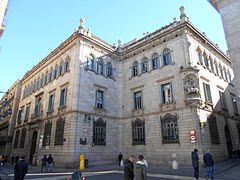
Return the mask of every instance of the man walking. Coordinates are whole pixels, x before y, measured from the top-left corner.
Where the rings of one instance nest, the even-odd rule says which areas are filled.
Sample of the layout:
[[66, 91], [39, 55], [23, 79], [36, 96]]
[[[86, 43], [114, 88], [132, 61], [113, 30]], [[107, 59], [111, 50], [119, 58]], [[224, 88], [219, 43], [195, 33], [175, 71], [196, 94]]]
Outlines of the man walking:
[[133, 180], [134, 175], [133, 172], [133, 162], [135, 161], [135, 157], [132, 155], [130, 156], [129, 157], [129, 158], [125, 160], [124, 165], [124, 180]]
[[203, 159], [207, 169], [207, 175], [206, 173], [207, 180], [209, 179], [207, 178], [211, 178], [211, 180], [215, 179], [214, 178], [214, 171], [213, 167], [214, 163], [213, 156], [211, 155], [209, 149], [206, 154], [205, 153]]
[[21, 156], [20, 159], [16, 164], [14, 168], [14, 180], [23, 180], [26, 174], [27, 174], [28, 168], [28, 164], [24, 159], [26, 158], [23, 156]]
[[121, 162], [123, 158], [123, 154], [122, 156], [121, 151], [118, 156], [118, 162], [119, 166], [121, 166]]
[[199, 178], [199, 157], [197, 152], [199, 151], [197, 149], [193, 149], [195, 150], [191, 153], [192, 162], [192, 166], [194, 169], [194, 178], [197, 179]]
[[143, 161], [144, 158], [143, 155], [141, 155], [138, 157], [139, 159], [134, 166], [134, 172], [133, 170], [134, 174], [134, 180], [146, 180], [147, 178], [147, 173], [146, 166]]

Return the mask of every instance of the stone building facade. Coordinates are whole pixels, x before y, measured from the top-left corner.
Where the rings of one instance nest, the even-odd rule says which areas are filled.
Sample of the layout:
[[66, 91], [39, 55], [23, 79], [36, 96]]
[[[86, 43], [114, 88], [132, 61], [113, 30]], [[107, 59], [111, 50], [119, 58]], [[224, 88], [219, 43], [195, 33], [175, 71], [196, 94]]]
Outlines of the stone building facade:
[[240, 6], [240, 1], [236, 0], [208, 0], [215, 8], [220, 14], [221, 16], [222, 21], [226, 39], [228, 47], [228, 52], [230, 56], [232, 63], [232, 67], [234, 71], [235, 76], [234, 81], [234, 85], [235, 83], [237, 90], [239, 96], [240, 94], [240, 83], [239, 85], [240, 79], [240, 73], [239, 71], [240, 63], [239, 59], [240, 55], [239, 49], [240, 49], [239, 45], [240, 37], [240, 30], [239, 28], [240, 24], [240, 20], [239, 18], [240, 14], [239, 10]]
[[[143, 154], [152, 164], [168, 164], [174, 159], [185, 165], [190, 164], [190, 153], [193, 148], [198, 148], [200, 153], [204, 153], [207, 149], [211, 149], [217, 161], [227, 159], [232, 148], [239, 148], [239, 124], [238, 103], [232, 100], [236, 94], [232, 83], [233, 73], [230, 59], [188, 20], [183, 7], [181, 7], [180, 21], [175, 20], [168, 25], [139, 39], [135, 39], [123, 45], [119, 42], [118, 47], [111, 45], [97, 37], [84, 28], [84, 19], [80, 20], [80, 26], [75, 32], [25, 75], [22, 80], [22, 93], [16, 125], [13, 146], [13, 153], [26, 155], [30, 162], [38, 165], [43, 155], [51, 153], [54, 158], [56, 166], [73, 167], [79, 167], [79, 154], [84, 154], [88, 160], [90, 165], [95, 165], [116, 163], [118, 153], [122, 152], [126, 158], [130, 154]], [[190, 140], [190, 129], [196, 134], [196, 140]]]
[[14, 133], [14, 129], [16, 120], [16, 118], [18, 111], [19, 104], [21, 93], [21, 84], [20, 80], [17, 80], [8, 90], [2, 97], [0, 101], [0, 155], [7, 156], [9, 159], [11, 152], [12, 148], [12, 142]]

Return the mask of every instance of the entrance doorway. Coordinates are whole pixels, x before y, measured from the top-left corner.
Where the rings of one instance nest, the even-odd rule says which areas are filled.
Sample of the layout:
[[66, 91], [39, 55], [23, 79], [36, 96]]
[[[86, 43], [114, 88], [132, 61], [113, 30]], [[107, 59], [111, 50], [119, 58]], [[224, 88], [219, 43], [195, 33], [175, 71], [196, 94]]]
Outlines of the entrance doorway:
[[226, 143], [228, 152], [229, 158], [232, 158], [232, 146], [231, 137], [229, 129], [227, 125], [225, 125], [225, 131]]
[[30, 153], [29, 163], [32, 164], [33, 162], [33, 156], [36, 151], [37, 136], [37, 131], [34, 131], [33, 135], [32, 140], [31, 146]]

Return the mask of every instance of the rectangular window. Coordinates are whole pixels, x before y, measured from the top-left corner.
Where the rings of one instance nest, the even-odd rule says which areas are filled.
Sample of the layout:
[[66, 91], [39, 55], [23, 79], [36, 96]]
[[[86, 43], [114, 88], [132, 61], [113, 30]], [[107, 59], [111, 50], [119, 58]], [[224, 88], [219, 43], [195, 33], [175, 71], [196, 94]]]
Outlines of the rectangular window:
[[20, 130], [17, 130], [15, 133], [14, 146], [14, 148], [18, 148], [18, 144], [19, 140]]
[[28, 120], [29, 117], [30, 105], [26, 107], [24, 120]]
[[17, 122], [20, 123], [22, 122], [22, 115], [23, 109], [21, 109], [18, 111], [18, 115]]
[[60, 97], [60, 107], [62, 107], [66, 106], [67, 92], [67, 88], [65, 88], [61, 90]]
[[49, 97], [48, 110], [48, 112], [52, 112], [54, 108], [54, 102], [55, 94], [51, 94]]
[[164, 104], [170, 103], [173, 102], [173, 98], [172, 87], [172, 83], [167, 83], [162, 85], [161, 86], [162, 102]]
[[96, 108], [98, 108], [102, 109], [103, 108], [104, 98], [104, 93], [105, 92], [98, 90], [96, 92]]
[[227, 109], [227, 104], [225, 94], [223, 92], [219, 91], [219, 94], [221, 103], [221, 107]]
[[205, 101], [212, 103], [212, 99], [210, 85], [205, 83], [203, 83], [204, 93], [205, 97]]
[[142, 98], [142, 91], [137, 91], [139, 92], [134, 92], [134, 109], [141, 109], [143, 107]]

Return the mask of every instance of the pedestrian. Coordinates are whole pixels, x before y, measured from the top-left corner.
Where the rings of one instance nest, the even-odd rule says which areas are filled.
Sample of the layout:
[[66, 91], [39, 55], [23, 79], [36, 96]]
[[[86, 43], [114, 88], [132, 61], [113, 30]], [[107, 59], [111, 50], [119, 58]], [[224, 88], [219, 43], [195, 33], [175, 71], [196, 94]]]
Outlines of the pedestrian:
[[133, 166], [134, 168], [133, 163], [134, 161], [135, 163], [135, 157], [132, 155], [128, 157], [129, 158], [125, 160], [124, 165], [124, 180], [133, 180], [134, 176], [133, 171]]
[[213, 156], [211, 155], [209, 149], [206, 154], [205, 153], [203, 158], [205, 165], [207, 169], [207, 173], [206, 175], [207, 179], [210, 178], [211, 178], [211, 180], [215, 179], [214, 178], [214, 167], [213, 169], [214, 163]]
[[15, 158], [15, 163], [16, 165], [19, 159], [19, 156], [17, 155]]
[[12, 154], [11, 159], [11, 163], [13, 166], [15, 159], [15, 158], [14, 154]]
[[121, 151], [118, 156], [118, 165], [121, 166], [121, 163], [123, 159], [123, 154], [122, 156]]
[[28, 171], [28, 164], [25, 160], [25, 157], [23, 156], [21, 156], [20, 159], [16, 164], [14, 168], [14, 180], [23, 180]]
[[144, 158], [143, 155], [139, 155], [138, 160], [134, 166], [134, 172], [133, 170], [134, 174], [134, 180], [146, 180], [147, 178], [147, 170], [146, 166], [143, 161]]
[[148, 163], [146, 159], [145, 160], [143, 155], [141, 155], [143, 158], [142, 162], [145, 164], [146, 168], [148, 168]]
[[46, 167], [47, 165], [47, 157], [45, 154], [41, 160], [42, 161], [41, 168], [41, 172], [42, 172], [44, 168], [45, 173], [47, 169]]
[[199, 178], [199, 160], [198, 151], [199, 150], [195, 149], [194, 150], [191, 154], [192, 162], [192, 166], [194, 169], [194, 178], [197, 179]]
[[52, 172], [53, 163], [53, 159], [51, 155], [50, 153], [47, 159], [47, 172]]

